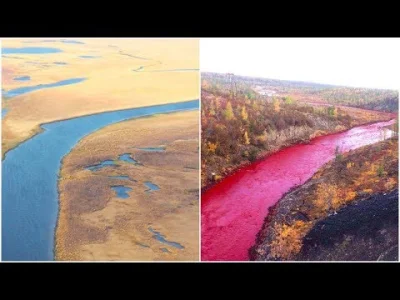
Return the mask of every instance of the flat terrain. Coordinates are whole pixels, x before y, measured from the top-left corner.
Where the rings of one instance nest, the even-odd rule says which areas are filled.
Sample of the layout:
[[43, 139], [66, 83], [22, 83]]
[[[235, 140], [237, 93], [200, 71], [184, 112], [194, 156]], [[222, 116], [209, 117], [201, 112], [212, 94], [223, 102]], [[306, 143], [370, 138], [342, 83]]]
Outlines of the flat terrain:
[[[199, 170], [198, 111], [192, 111], [160, 115], [121, 122], [104, 128], [82, 139], [72, 151], [63, 159], [59, 182], [60, 202], [59, 218], [56, 233], [56, 260], [94, 260], [98, 261], [119, 260], [151, 261], [192, 260], [199, 260]], [[119, 198], [115, 187], [121, 187], [125, 190]], [[98, 165], [107, 160], [111, 165], [103, 167]]]
[[[74, 78], [87, 78], [80, 83], [38, 90], [3, 100], [2, 107], [9, 111], [2, 121], [2, 140], [3, 154], [39, 131], [39, 124], [100, 112], [198, 99], [199, 67], [199, 48], [197, 39], [78, 39], [83, 44], [65, 43], [58, 40], [44, 42], [39, 40], [16, 39], [2, 41], [2, 48], [27, 47], [49, 47], [61, 49], [62, 52], [47, 54], [2, 54], [2, 87], [6, 92], [15, 88], [53, 83]], [[21, 76], [31, 76], [29, 81], [13, 80]], [[84, 59], [80, 56], [92, 56]]]

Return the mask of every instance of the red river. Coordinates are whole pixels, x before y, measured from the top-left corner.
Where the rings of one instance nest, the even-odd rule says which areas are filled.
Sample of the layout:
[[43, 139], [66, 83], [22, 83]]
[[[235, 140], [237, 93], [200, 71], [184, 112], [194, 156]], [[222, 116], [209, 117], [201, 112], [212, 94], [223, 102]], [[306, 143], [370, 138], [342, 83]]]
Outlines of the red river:
[[324, 164], [334, 158], [337, 145], [342, 153], [388, 138], [393, 132], [389, 130], [384, 133], [383, 127], [394, 123], [395, 119], [391, 121], [357, 127], [342, 133], [329, 135], [313, 139], [311, 143], [292, 146], [284, 149], [266, 158], [244, 168], [229, 176], [202, 194], [201, 214], [202, 218], [202, 233], [201, 240], [203, 261], [243, 261], [248, 260], [248, 249], [254, 244], [256, 235], [261, 228], [269, 207], [273, 205], [289, 190], [295, 186], [303, 184]]

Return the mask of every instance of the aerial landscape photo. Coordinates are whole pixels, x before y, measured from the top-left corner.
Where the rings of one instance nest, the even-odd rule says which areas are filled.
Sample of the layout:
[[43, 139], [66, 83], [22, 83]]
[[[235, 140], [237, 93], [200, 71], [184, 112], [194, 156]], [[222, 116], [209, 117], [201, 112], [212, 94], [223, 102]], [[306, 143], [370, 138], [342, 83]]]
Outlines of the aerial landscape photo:
[[399, 97], [397, 77], [399, 62], [396, 52], [400, 50], [389, 41], [346, 39], [201, 39], [201, 261], [398, 261], [398, 103]]
[[199, 244], [199, 96], [199, 39], [151, 39], [37, 38], [33, 39], [3, 39], [1, 44], [2, 90], [2, 261], [198, 261], [200, 257]]

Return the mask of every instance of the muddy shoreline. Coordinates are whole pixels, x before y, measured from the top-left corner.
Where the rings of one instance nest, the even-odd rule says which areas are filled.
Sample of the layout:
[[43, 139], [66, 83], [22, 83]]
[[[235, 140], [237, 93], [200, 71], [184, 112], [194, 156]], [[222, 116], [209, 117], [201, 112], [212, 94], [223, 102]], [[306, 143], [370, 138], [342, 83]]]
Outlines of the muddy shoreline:
[[[54, 120], [47, 122], [41, 123], [37, 125], [29, 136], [25, 139], [14, 145], [6, 150], [7, 151], [2, 151], [2, 160], [4, 160], [8, 152], [16, 148], [20, 145], [35, 137], [37, 135], [41, 133], [45, 130], [42, 126], [44, 125], [48, 125], [54, 123], [71, 120], [76, 119], [83, 117], [100, 115], [104, 113], [119, 112], [121, 112], [139, 108], [143, 108], [158, 107], [163, 106], [167, 104], [178, 104], [182, 102], [186, 102], [193, 101], [193, 99], [185, 99], [185, 100], [174, 102], [168, 102], [160, 104], [134, 107], [120, 109], [101, 111], [82, 115], [78, 115], [70, 117]], [[140, 118], [151, 117], [152, 113], [147, 116], [140, 117]]]

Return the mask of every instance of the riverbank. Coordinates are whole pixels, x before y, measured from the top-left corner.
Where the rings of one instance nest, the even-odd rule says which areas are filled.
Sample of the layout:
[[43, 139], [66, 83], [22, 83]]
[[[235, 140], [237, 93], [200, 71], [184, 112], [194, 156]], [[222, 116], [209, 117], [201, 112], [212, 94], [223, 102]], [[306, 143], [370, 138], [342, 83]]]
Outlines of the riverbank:
[[[231, 167], [222, 175], [217, 177], [217, 179], [211, 180], [209, 182], [206, 186], [202, 186], [201, 191], [205, 192], [226, 178], [233, 175], [241, 170], [246, 168], [254, 163], [259, 162], [266, 159], [270, 156], [288, 147], [295, 146], [296, 144], [301, 145], [306, 145], [310, 143], [315, 138], [333, 135], [343, 133], [359, 126], [371, 125], [376, 124], [387, 121], [393, 120], [391, 116], [385, 113], [384, 117], [381, 120], [362, 123], [359, 123], [362, 125], [355, 125], [350, 127], [346, 129], [340, 128], [336, 128], [337, 131], [333, 130], [332, 132], [329, 132], [317, 130], [311, 133], [310, 137], [304, 140], [300, 139], [293, 142], [293, 144], [286, 144], [276, 148], [272, 151], [261, 151], [253, 161], [245, 160], [241, 162], [237, 166]], [[395, 125], [387, 125], [387, 129], [391, 130], [395, 130], [394, 127]]]
[[54, 259], [54, 238], [57, 219], [59, 194], [57, 188], [57, 184], [62, 158], [71, 151], [82, 138], [108, 125], [134, 118], [146, 117], [151, 115], [190, 110], [198, 110], [199, 104], [198, 99], [193, 101], [183, 102], [111, 112], [108, 112], [55, 122], [41, 125], [43, 132], [34, 136], [14, 149], [8, 152], [2, 164], [3, 183], [2, 196], [2, 261], [46, 261]]
[[[50, 84], [72, 78], [87, 78], [84, 82], [54, 88], [42, 89], [6, 99], [8, 112], [2, 121], [2, 157], [8, 151], [39, 132], [41, 124], [102, 112], [162, 104], [199, 98], [198, 88], [199, 72], [160, 72], [138, 73], [131, 70], [143, 66], [146, 71], [163, 69], [198, 68], [198, 39], [182, 40], [158, 40], [146, 39], [106, 40], [81, 39], [83, 44], [64, 43], [59, 41], [48, 41], [45, 46], [59, 48], [62, 52], [46, 54], [15, 54], [11, 57], [2, 57], [3, 85], [5, 92], [16, 88]], [[43, 46], [43, 42], [21, 39], [3, 41], [3, 47], [30, 47]], [[18, 81], [13, 78], [30, 75], [30, 81]], [[89, 54], [96, 56], [92, 59], [85, 59], [80, 56]], [[53, 63], [61, 61], [65, 64], [60, 65]], [[169, 49], [161, 52], [160, 49]]]
[[[56, 232], [56, 244], [55, 251], [57, 260], [134, 260], [138, 261], [167, 260], [199, 260], [199, 238], [198, 167], [198, 111], [174, 113], [121, 122], [101, 129], [82, 139], [70, 153], [63, 158], [59, 182], [60, 206]], [[113, 188], [122, 188], [125, 192], [116, 192]]]
[[[263, 224], [269, 208], [279, 201], [285, 193], [297, 186], [303, 185], [316, 172], [326, 163], [335, 158], [336, 149], [340, 147], [342, 153], [381, 141], [384, 137], [381, 130], [394, 122], [393, 121], [361, 126], [342, 133], [315, 138], [308, 144], [300, 144], [286, 148], [248, 166], [227, 177], [202, 194], [202, 260], [240, 261], [248, 260], [248, 250], [254, 243], [256, 236]], [[387, 131], [386, 138], [390, 137], [391, 131]]]
[[[261, 230], [257, 235], [256, 243], [249, 251], [251, 260], [377, 260], [382, 253], [391, 249], [397, 243], [398, 227], [393, 225], [398, 217], [397, 210], [390, 209], [398, 199], [390, 194], [397, 195], [398, 183], [398, 139], [390, 139], [375, 144], [363, 147], [345, 154], [338, 154], [335, 160], [328, 163], [316, 172], [306, 183], [287, 192], [275, 205], [270, 208]], [[371, 221], [364, 206], [375, 207], [376, 217], [381, 216], [380, 220]], [[352, 226], [339, 221], [347, 218], [348, 222], [351, 217], [353, 221]], [[333, 232], [326, 229], [336, 227], [335, 236], [328, 236]], [[315, 248], [315, 245], [323, 245], [328, 243], [330, 247]], [[374, 241], [367, 233], [377, 233]], [[368, 250], [362, 250], [360, 245], [368, 245]], [[379, 207], [375, 201], [383, 197]], [[394, 221], [386, 224], [385, 219]], [[312, 232], [318, 232], [319, 227], [319, 236]], [[389, 213], [390, 217], [384, 216]], [[349, 213], [353, 213], [352, 218]]]
[[228, 176], [257, 161], [290, 146], [309, 143], [313, 138], [344, 132], [355, 127], [393, 119], [393, 114], [348, 107], [331, 107], [324, 105], [309, 105], [305, 103], [294, 103], [277, 99], [273, 102], [265, 100], [251, 100], [243, 98], [230, 99], [227, 95], [213, 94], [206, 90], [202, 90], [202, 191], [205, 191]]
[[49, 124], [77, 119], [83, 117], [89, 117], [93, 116], [100, 115], [103, 113], [114, 113], [123, 112], [131, 109], [140, 108], [147, 109], [153, 107], [157, 107], [157, 106], [161, 107], [165, 105], [172, 105], [181, 103], [185, 104], [194, 100], [185, 100], [183, 101], [177, 102], [173, 102], [162, 104], [147, 106], [136, 107], [125, 109], [107, 110], [109, 111], [103, 112], [98, 112], [82, 115], [84, 116], [74, 116], [62, 119], [36, 125], [38, 126], [33, 130], [31, 131], [30, 136], [23, 141], [19, 143], [13, 144], [13, 146], [9, 149], [7, 151], [3, 151], [2, 155], [2, 159], [3, 161], [7, 153], [8, 152], [19, 146], [20, 144], [25, 142], [28, 140], [33, 138], [44, 131], [44, 126]]

